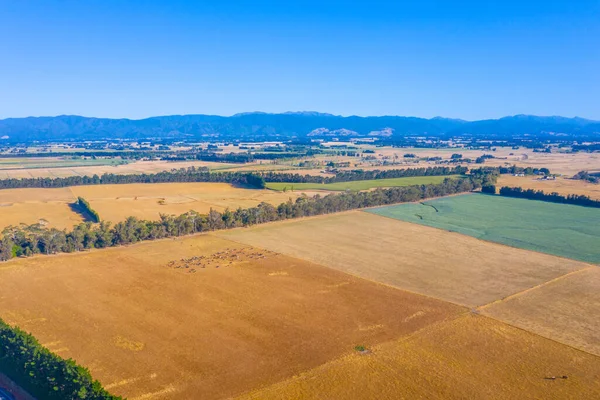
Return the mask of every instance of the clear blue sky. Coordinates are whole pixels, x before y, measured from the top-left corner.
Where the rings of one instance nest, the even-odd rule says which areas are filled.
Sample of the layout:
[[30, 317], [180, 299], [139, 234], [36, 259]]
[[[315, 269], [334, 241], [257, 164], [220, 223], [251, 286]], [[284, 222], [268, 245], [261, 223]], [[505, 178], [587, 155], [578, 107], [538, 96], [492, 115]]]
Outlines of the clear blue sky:
[[141, 118], [156, 115], [201, 113], [227, 115], [248, 111], [280, 112], [290, 110], [313, 110], [344, 115], [411, 115], [423, 117], [444, 116], [471, 120], [517, 114], [580, 116], [600, 120], [600, 0], [438, 1], [419, 0], [373, 1], [123, 1], [99, 0], [59, 1], [0, 0], [0, 118], [66, 114], [106, 117]]

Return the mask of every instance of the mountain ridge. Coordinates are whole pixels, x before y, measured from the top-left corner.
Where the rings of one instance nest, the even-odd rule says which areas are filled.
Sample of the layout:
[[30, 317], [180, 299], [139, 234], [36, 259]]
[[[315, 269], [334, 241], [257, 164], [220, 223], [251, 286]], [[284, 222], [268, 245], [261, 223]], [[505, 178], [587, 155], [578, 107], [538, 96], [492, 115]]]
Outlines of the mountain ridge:
[[259, 140], [319, 137], [319, 132], [323, 132], [323, 137], [329, 137], [343, 131], [343, 136], [370, 137], [381, 135], [391, 139], [409, 136], [441, 136], [482, 135], [502, 137], [520, 135], [558, 134], [579, 135], [600, 135], [600, 122], [579, 117], [539, 116], [522, 114], [494, 119], [471, 121], [441, 117], [425, 118], [406, 116], [341, 116], [313, 111], [291, 111], [283, 113], [248, 112], [227, 116], [197, 114], [157, 116], [141, 119], [87, 117], [76, 115], [66, 115], [18, 118], [8, 118], [0, 120], [0, 137], [13, 141], [24, 141], [163, 138], [200, 138]]

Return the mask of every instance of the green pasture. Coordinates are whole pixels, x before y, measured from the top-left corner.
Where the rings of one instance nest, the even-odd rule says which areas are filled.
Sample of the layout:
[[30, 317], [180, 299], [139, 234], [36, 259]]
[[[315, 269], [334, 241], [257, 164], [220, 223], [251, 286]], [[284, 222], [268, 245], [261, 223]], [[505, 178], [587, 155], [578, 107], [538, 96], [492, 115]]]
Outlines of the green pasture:
[[366, 211], [374, 214], [460, 233], [481, 239], [512, 246], [594, 263], [600, 263], [600, 209], [538, 201], [480, 194], [470, 194], [430, 200], [419, 203], [414, 203], [376, 208]]
[[270, 182], [266, 183], [267, 188], [280, 191], [324, 190], [335, 191], [359, 191], [387, 187], [396, 187], [416, 185], [441, 183], [446, 178], [456, 178], [458, 175], [452, 176], [425, 176], [397, 178], [340, 182], [327, 184], [311, 183]]

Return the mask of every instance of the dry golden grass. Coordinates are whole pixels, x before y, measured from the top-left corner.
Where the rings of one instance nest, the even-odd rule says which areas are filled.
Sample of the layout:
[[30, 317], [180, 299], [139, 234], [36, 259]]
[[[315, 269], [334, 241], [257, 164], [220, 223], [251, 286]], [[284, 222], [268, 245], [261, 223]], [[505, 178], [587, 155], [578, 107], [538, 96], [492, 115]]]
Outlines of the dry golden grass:
[[0, 231], [6, 227], [11, 225], [16, 226], [22, 223], [31, 224], [42, 222], [47, 226], [54, 227], [59, 229], [68, 228], [83, 221], [81, 215], [73, 212], [69, 205], [76, 200], [68, 188], [61, 188], [59, 189], [8, 189], [0, 190]]
[[227, 208], [233, 209], [253, 207], [264, 201], [277, 206], [290, 198], [294, 199], [299, 196], [301, 192], [289, 193], [282, 193], [274, 191], [240, 188], [226, 183], [161, 183], [159, 184], [133, 184], [78, 186], [70, 188], [75, 197], [80, 196], [84, 197], [99, 214], [103, 220], [118, 222], [130, 216], [135, 216], [139, 218], [155, 220], [159, 218], [160, 213], [177, 215], [193, 210], [202, 213], [208, 213], [211, 208], [221, 212]]
[[483, 305], [542, 283], [572, 271], [588, 267], [584, 263], [483, 241], [464, 235], [387, 218], [362, 212], [351, 212], [329, 216], [264, 225], [251, 228], [219, 232], [220, 236], [247, 244], [311, 261], [365, 278], [391, 285], [410, 291], [469, 306]]
[[26, 203], [17, 203], [9, 205], [4, 205], [0, 204], [0, 231], [9, 226], [17, 226], [23, 223], [28, 225], [39, 223], [45, 226], [61, 229], [71, 229], [72, 227], [84, 221], [80, 214], [74, 212], [67, 203], [59, 202], [46, 202], [42, 203], [36, 202], [28, 202]]
[[600, 184], [595, 184], [581, 180], [567, 179], [560, 177], [554, 180], [540, 180], [530, 177], [517, 177], [510, 175], [502, 175], [498, 178], [497, 187], [499, 188], [503, 186], [520, 187], [527, 189], [542, 190], [547, 193], [554, 192], [564, 195], [572, 194], [585, 195], [595, 199], [600, 199]]
[[[458, 315], [464, 308], [363, 280], [304, 261], [250, 248], [212, 236], [202, 235], [175, 240], [166, 240], [84, 253], [14, 260], [0, 266], [0, 317], [32, 333], [42, 344], [63, 357], [72, 357], [84, 366], [111, 391], [132, 400], [151, 398], [185, 399], [190, 398], [225, 398], [281, 381], [337, 358], [361, 344], [369, 347], [410, 334], [426, 326]], [[196, 261], [183, 260], [200, 256]]]
[[44, 189], [34, 188], [28, 188], [24, 189], [4, 189], [0, 190], [0, 204], [31, 202], [64, 202], [66, 203], [75, 201], [75, 198], [69, 188]]
[[[465, 315], [457, 319], [426, 328], [410, 337], [374, 346], [372, 354], [364, 355], [356, 353], [350, 354], [293, 378], [269, 387], [246, 394], [239, 399], [454, 399], [591, 399], [600, 397], [600, 358], [579, 351], [481, 316]], [[567, 379], [546, 379], [546, 378], [567, 376]]]
[[493, 317], [538, 334], [600, 356], [600, 289], [600, 268], [593, 266], [587, 269], [579, 271], [557, 279], [525, 292], [482, 308], [482, 312]]

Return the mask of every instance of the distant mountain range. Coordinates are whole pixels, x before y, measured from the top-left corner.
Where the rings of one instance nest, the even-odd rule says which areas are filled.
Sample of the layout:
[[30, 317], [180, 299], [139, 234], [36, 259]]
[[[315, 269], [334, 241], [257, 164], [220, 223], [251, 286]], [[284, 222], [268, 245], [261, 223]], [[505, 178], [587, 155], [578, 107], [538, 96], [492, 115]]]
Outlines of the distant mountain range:
[[519, 115], [490, 120], [468, 121], [438, 117], [429, 119], [398, 116], [364, 117], [355, 116], [345, 117], [315, 112], [290, 112], [279, 114], [252, 112], [239, 114], [228, 117], [209, 115], [180, 115], [153, 117], [139, 120], [98, 118], [71, 116], [12, 118], [0, 120], [0, 138], [11, 141], [86, 140], [106, 139], [177, 138], [230, 140], [235, 138], [245, 140], [269, 140], [297, 138], [365, 137], [398, 138], [409, 136], [440, 136], [483, 135], [500, 138], [525, 135], [560, 134], [589, 136], [600, 135], [600, 122], [580, 118], [550, 117]]

